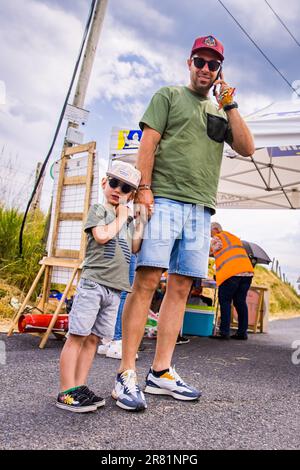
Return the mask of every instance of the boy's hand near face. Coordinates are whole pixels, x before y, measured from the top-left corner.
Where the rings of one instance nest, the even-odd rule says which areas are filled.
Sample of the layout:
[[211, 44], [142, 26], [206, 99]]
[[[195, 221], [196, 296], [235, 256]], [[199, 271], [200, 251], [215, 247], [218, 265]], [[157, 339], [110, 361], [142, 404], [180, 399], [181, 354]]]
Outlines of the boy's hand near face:
[[127, 221], [128, 218], [130, 214], [130, 210], [129, 207], [123, 204], [120, 204], [120, 205], [116, 207], [116, 217], [121, 221]]

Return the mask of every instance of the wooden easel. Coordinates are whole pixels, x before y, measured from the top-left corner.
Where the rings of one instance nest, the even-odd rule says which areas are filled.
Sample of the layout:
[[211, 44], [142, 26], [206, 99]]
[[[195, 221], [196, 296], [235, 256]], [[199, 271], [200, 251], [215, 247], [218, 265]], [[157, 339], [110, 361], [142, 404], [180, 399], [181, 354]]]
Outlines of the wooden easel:
[[[44, 257], [40, 262], [41, 266], [40, 270], [13, 321], [12, 325], [7, 336], [11, 336], [20, 318], [38, 283], [44, 274], [42, 293], [42, 299], [39, 305], [39, 309], [45, 314], [47, 311], [47, 304], [50, 292], [52, 270], [55, 267], [72, 268], [72, 273], [63, 293], [62, 297], [53, 313], [53, 317], [46, 331], [43, 336], [39, 346], [42, 350], [44, 348], [57, 319], [76, 276], [80, 274], [81, 265], [84, 259], [86, 246], [86, 235], [82, 229], [80, 245], [80, 250], [74, 250], [58, 249], [57, 246], [59, 227], [61, 221], [71, 220], [82, 221], [82, 226], [86, 218], [89, 210], [92, 185], [96, 142], [90, 142], [90, 143], [73, 147], [68, 147], [63, 150], [60, 166], [52, 235], [51, 245], [49, 253], [49, 257]], [[82, 212], [61, 212], [62, 195], [65, 186], [85, 185], [84, 207]], [[88, 162], [86, 175], [69, 177], [65, 175], [67, 161], [72, 157], [81, 153], [88, 153]]]

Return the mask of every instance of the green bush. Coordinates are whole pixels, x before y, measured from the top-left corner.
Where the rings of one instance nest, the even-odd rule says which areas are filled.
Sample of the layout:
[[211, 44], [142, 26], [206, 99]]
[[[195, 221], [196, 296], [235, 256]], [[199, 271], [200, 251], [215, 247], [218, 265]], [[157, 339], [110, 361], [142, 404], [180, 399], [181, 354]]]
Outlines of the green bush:
[[46, 219], [43, 213], [37, 210], [34, 212], [29, 213], [25, 227], [23, 238], [23, 255], [21, 259], [19, 256], [19, 236], [23, 215], [18, 209], [8, 209], [0, 205], [0, 277], [23, 290], [28, 291], [37, 274], [40, 267], [39, 262], [44, 253], [44, 247], [42, 242]]

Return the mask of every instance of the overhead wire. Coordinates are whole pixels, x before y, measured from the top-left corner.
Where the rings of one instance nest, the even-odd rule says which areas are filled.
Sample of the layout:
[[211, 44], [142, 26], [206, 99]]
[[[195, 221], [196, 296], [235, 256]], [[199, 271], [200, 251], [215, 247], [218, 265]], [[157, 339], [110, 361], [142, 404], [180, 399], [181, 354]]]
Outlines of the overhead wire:
[[269, 58], [256, 42], [254, 40], [246, 30], [239, 22], [221, 0], [218, 0], [218, 1], [226, 11], [229, 15], [244, 33], [253, 44], [259, 51], [267, 61], [273, 68], [281, 77], [290, 88], [299, 96], [300, 96], [298, 90], [295, 88], [293, 86], [284, 75]]
[[23, 246], [23, 234], [27, 216], [31, 205], [47, 165], [49, 159], [51, 155], [57, 139], [64, 117], [65, 112], [73, 87], [80, 63], [93, 17], [97, 0], [92, 0], [89, 13], [84, 32], [78, 56], [73, 72], [71, 80], [65, 100], [62, 109], [57, 126], [55, 132], [53, 140], [47, 155], [42, 165], [41, 169], [25, 211], [22, 222], [19, 235], [19, 256], [22, 256]]
[[279, 21], [289, 34], [298, 46], [300, 47], [300, 43], [299, 42], [295, 37], [287, 26], [283, 21], [280, 16], [273, 8], [269, 3], [267, 0], [265, 0], [265, 2]]

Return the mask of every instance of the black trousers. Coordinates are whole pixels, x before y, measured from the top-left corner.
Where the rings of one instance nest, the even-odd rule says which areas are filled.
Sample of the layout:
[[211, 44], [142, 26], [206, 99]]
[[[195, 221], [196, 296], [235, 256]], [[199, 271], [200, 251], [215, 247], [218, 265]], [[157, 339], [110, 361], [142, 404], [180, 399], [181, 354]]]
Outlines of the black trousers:
[[253, 277], [243, 276], [233, 276], [222, 283], [218, 290], [218, 296], [220, 307], [221, 315], [220, 334], [229, 335], [230, 331], [231, 306], [232, 301], [238, 315], [238, 334], [243, 335], [247, 334], [248, 324], [248, 309], [246, 301], [246, 297], [252, 281]]

